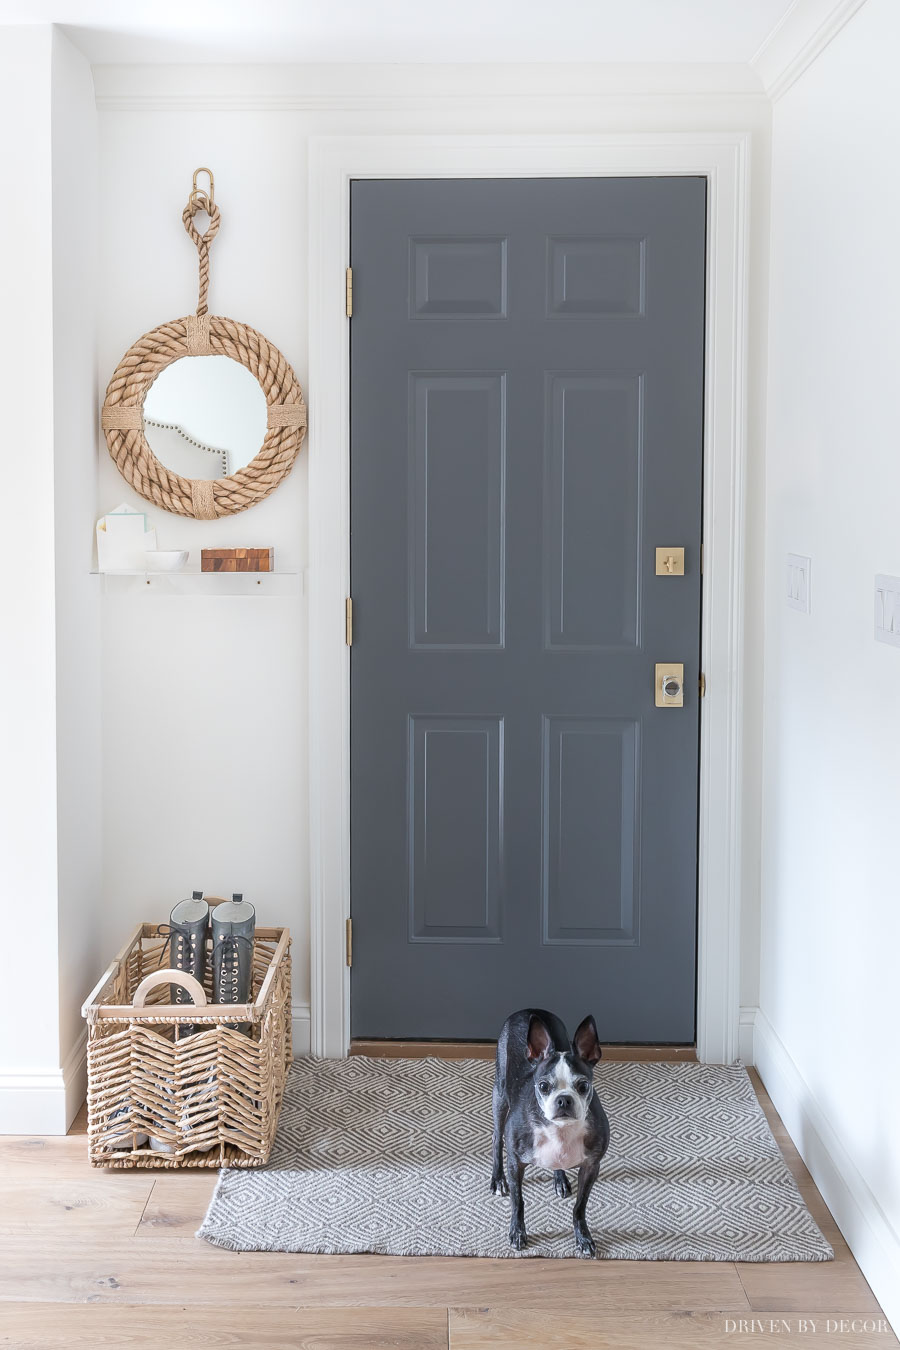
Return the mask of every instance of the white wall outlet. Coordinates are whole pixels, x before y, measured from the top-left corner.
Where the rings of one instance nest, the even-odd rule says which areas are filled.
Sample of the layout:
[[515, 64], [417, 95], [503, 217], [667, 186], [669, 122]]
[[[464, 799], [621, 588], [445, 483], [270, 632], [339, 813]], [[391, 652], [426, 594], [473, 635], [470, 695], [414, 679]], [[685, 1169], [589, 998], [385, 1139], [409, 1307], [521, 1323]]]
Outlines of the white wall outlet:
[[787, 557], [786, 578], [786, 598], [789, 606], [799, 611], [806, 613], [810, 613], [810, 575], [811, 561], [809, 557], [789, 553]]
[[875, 640], [900, 647], [900, 578], [878, 573], [875, 578]]

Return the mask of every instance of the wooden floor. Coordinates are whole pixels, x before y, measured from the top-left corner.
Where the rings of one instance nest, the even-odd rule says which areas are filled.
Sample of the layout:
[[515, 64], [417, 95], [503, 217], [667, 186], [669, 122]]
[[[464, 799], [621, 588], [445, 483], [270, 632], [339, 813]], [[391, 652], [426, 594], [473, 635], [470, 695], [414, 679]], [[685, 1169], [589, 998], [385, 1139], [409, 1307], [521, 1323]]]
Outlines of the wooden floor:
[[805, 1350], [894, 1347], [899, 1345], [757, 1080], [760, 1098], [810, 1209], [836, 1250], [834, 1263], [778, 1264], [409, 1258], [230, 1253], [194, 1239], [216, 1178], [208, 1173], [102, 1172], [87, 1167], [82, 1122], [65, 1138], [0, 1138], [0, 1345], [18, 1350], [178, 1350], [182, 1347], [246, 1347], [250, 1350], [538, 1350], [711, 1350], [784, 1345], [786, 1336]]

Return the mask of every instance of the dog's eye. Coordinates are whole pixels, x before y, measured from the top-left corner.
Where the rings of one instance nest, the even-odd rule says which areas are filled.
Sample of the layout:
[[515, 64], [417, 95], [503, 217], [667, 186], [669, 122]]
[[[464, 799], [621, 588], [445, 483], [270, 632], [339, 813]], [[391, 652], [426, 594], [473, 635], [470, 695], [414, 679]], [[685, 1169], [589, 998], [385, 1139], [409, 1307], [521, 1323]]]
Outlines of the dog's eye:
[[586, 1080], [582, 1079], [575, 1080], [574, 1087], [579, 1094], [584, 1094], [588, 1085]]
[[544, 1080], [539, 1083], [539, 1091], [545, 1095], [549, 1092], [551, 1087], [550, 1083]]

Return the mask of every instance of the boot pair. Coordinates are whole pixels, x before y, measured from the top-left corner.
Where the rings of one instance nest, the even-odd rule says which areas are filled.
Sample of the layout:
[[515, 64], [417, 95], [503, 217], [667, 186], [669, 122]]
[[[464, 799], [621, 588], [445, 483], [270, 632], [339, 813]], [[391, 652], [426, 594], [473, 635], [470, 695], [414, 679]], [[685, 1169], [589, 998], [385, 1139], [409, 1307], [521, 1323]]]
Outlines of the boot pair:
[[[235, 893], [231, 901], [221, 902], [211, 911], [201, 892], [194, 891], [191, 898], [176, 905], [170, 917], [171, 964], [173, 968], [190, 973], [204, 985], [207, 972], [207, 936], [212, 935], [212, 970], [213, 1004], [246, 1003], [250, 999], [252, 987], [253, 938], [255, 927], [255, 908], [248, 902], [244, 902], [241, 893]], [[177, 1006], [189, 1005], [191, 1001], [185, 989], [172, 985], [172, 1001]], [[181, 1035], [192, 1034], [197, 1028], [191, 1024], [181, 1027]], [[249, 1032], [249, 1023], [236, 1024], [238, 1030]]]

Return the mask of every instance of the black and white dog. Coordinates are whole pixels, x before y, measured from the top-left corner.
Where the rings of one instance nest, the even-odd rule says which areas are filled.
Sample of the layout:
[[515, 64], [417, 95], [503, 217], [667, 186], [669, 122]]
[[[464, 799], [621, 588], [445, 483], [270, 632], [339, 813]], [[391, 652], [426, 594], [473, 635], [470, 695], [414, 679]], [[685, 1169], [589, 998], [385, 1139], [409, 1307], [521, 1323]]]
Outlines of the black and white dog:
[[[609, 1142], [609, 1122], [593, 1088], [593, 1066], [602, 1056], [593, 1016], [584, 1018], [570, 1043], [564, 1023], [556, 1016], [543, 1010], [528, 1009], [512, 1014], [504, 1024], [498, 1041], [493, 1099], [494, 1118], [491, 1193], [511, 1196], [510, 1244], [519, 1251], [527, 1245], [522, 1184], [526, 1165], [531, 1164], [554, 1171], [556, 1194], [564, 1198], [572, 1193], [565, 1169], [579, 1167], [578, 1184], [573, 1214], [576, 1247], [580, 1255], [594, 1257], [595, 1247], [585, 1219], [586, 1206]], [[505, 1142], [509, 1175], [508, 1181], [502, 1161]]]

